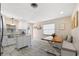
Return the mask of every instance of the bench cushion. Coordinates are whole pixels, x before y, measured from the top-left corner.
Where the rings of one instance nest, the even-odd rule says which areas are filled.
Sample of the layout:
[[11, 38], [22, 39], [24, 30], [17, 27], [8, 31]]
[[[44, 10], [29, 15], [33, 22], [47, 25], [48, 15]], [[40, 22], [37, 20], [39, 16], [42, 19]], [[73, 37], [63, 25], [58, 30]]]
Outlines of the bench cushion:
[[72, 51], [76, 52], [76, 50], [73, 44], [66, 41], [63, 41], [62, 48], [63, 49]]

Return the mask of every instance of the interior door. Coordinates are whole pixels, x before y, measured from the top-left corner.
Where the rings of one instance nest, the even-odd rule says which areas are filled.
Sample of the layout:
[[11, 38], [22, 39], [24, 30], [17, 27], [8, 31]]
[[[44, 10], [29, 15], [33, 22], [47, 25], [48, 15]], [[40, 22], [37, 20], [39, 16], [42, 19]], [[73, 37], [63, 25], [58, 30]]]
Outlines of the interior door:
[[1, 52], [2, 46], [3, 34], [3, 20], [1, 14], [1, 3], [0, 6], [0, 55], [1, 57]]

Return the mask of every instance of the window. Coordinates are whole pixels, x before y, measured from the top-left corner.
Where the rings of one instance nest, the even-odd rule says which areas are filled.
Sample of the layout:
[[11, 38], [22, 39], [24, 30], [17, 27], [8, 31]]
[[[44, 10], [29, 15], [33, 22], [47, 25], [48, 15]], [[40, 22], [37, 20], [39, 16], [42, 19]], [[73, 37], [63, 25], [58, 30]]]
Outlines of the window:
[[50, 24], [46, 25], [43, 25], [43, 33], [49, 35], [53, 34], [54, 32], [55, 34], [55, 24]]

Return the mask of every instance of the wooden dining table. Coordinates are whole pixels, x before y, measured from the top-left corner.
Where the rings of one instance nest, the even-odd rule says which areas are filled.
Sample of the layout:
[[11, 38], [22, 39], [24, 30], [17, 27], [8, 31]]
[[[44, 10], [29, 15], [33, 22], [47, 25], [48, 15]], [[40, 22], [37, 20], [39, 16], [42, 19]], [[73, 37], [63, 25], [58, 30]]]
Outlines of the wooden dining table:
[[53, 37], [52, 42], [58, 43], [62, 43], [63, 41], [63, 40], [60, 36], [56, 35], [57, 36]]
[[42, 40], [55, 42], [56, 43], [62, 43], [63, 41], [63, 40], [60, 36], [56, 35], [55, 37], [50, 36], [43, 38], [42, 39]]

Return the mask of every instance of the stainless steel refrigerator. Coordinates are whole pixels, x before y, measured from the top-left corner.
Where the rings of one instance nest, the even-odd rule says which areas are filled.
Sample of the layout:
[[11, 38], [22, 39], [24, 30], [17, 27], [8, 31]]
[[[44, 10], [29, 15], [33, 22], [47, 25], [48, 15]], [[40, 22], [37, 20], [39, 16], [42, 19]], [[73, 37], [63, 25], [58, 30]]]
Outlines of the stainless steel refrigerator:
[[2, 52], [1, 50], [2, 48], [2, 44], [3, 36], [3, 21], [1, 13], [1, 3], [0, 6], [0, 57]]

